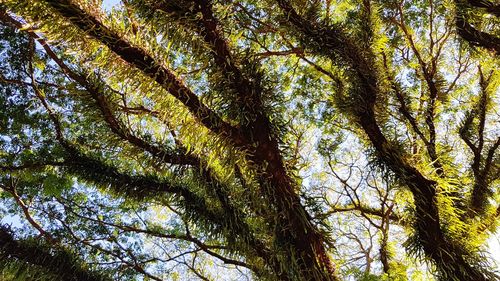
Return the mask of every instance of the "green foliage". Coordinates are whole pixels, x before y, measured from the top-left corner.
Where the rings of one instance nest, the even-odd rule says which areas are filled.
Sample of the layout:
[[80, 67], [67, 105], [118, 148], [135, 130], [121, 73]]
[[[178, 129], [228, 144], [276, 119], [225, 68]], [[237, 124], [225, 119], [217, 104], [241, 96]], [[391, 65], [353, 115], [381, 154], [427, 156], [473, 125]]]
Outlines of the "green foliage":
[[303, 1], [299, 0], [183, 1], [122, 0], [111, 9], [101, 9], [109, 2], [96, 0], [3, 0], [0, 9], [0, 206], [3, 223], [11, 223], [16, 235], [2, 228], [1, 280], [105, 280], [100, 271], [113, 280], [244, 280], [429, 280], [497, 280], [493, 265], [488, 261], [487, 242], [497, 230], [499, 211], [499, 156], [498, 112], [500, 78], [494, 37], [498, 37], [498, 5], [488, 1]]

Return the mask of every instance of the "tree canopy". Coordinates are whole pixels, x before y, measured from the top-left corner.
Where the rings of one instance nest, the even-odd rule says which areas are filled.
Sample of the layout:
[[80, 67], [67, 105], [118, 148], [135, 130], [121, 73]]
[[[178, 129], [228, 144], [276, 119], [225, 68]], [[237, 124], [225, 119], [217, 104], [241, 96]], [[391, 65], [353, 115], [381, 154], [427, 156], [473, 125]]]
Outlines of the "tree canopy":
[[119, 0], [0, 0], [0, 267], [1, 280], [449, 280], [476, 281], [500, 279], [488, 241], [496, 236], [500, 213], [500, 3], [490, 0], [323, 0]]

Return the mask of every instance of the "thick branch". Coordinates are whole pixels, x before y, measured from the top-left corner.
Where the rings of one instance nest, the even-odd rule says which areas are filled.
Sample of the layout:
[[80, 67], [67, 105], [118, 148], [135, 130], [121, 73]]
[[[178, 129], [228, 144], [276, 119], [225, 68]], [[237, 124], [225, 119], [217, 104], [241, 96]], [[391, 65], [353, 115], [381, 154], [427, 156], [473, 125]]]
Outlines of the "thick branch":
[[53, 274], [63, 280], [92, 281], [100, 281], [111, 280], [106, 277], [89, 271], [81, 262], [76, 260], [73, 255], [67, 252], [50, 249], [33, 241], [22, 241], [16, 240], [8, 230], [2, 227], [0, 230], [0, 256], [4, 259], [16, 261], [36, 266], [49, 273]]
[[[121, 122], [115, 116], [105, 97], [106, 96], [101, 87], [90, 82], [89, 79], [73, 70], [55, 53], [45, 40], [32, 31], [26, 30], [29, 36], [40, 43], [49, 57], [61, 68], [66, 75], [86, 89], [96, 102], [102, 114], [103, 118], [106, 122], [111, 130], [118, 136], [124, 140], [150, 153], [164, 162], [172, 164], [192, 165], [197, 164], [196, 160], [183, 154], [172, 153], [163, 149], [156, 145], [147, 142], [129, 132]], [[61, 125], [57, 117], [37, 88], [35, 82], [29, 84], [34, 88], [35, 93], [46, 109], [56, 128], [56, 132], [58, 140], [62, 140], [62, 130]], [[20, 30], [23, 29], [23, 25], [19, 22], [4, 12], [0, 12], [0, 20], [9, 24]]]
[[484, 8], [486, 10], [485, 11], [498, 17], [500, 17], [500, 3], [499, 5], [497, 1], [496, 5], [494, 2], [486, 0], [468, 0], [467, 3], [474, 7], [480, 8]]
[[[491, 51], [498, 55], [500, 54], [500, 38], [494, 35], [481, 31], [477, 29], [467, 21], [464, 9], [467, 9], [459, 1], [455, 1], [457, 6], [456, 25], [458, 33], [461, 37], [467, 41], [472, 45], [482, 47]], [[468, 1], [470, 2], [474, 2], [476, 3], [481, 1]], [[496, 12], [500, 11], [499, 10], [497, 5]]]
[[70, 0], [53, 1], [53, 0], [44, 1], [69, 21], [87, 34], [105, 45], [122, 59], [140, 70], [146, 75], [150, 77], [171, 94], [185, 105], [198, 121], [214, 132], [230, 138], [236, 145], [241, 146], [246, 143], [240, 134], [238, 130], [222, 120], [219, 116], [200, 101], [197, 95], [190, 90], [172, 71], [161, 65], [151, 56], [145, 51], [137, 46], [133, 46], [127, 41], [117, 34], [105, 26], [97, 19], [80, 8]]
[[[293, 181], [286, 170], [281, 153], [278, 140], [272, 130], [272, 125], [264, 110], [261, 98], [263, 90], [260, 80], [259, 73], [244, 73], [237, 64], [235, 58], [231, 53], [229, 45], [221, 33], [219, 23], [213, 14], [211, 1], [195, 0], [195, 12], [200, 12], [202, 17], [196, 20], [194, 27], [196, 32], [201, 35], [210, 48], [216, 65], [220, 68], [225, 80], [227, 87], [238, 95], [237, 104], [241, 110], [250, 115], [251, 119], [247, 124], [243, 124], [242, 133], [249, 142], [256, 145], [247, 147], [250, 153], [249, 159], [260, 166], [265, 166], [263, 177], [267, 180], [261, 180], [260, 184], [264, 193], [277, 208], [282, 233], [276, 234], [291, 238], [291, 243], [303, 257], [299, 259], [301, 271], [307, 271], [319, 269], [321, 271], [328, 270], [333, 276], [333, 268], [326, 254], [323, 238], [312, 223], [295, 190]], [[160, 2], [156, 7], [162, 11], [180, 18], [191, 12], [174, 3]], [[186, 28], [193, 28], [188, 22]]]
[[363, 54], [342, 31], [337, 28], [324, 25], [301, 17], [287, 0], [276, 0], [281, 9], [285, 14], [289, 24], [293, 26], [299, 33], [299, 37], [308, 48], [335, 61], [339, 58], [358, 76], [359, 86], [351, 93], [359, 98], [361, 104], [355, 104], [352, 109], [352, 114], [357, 118], [358, 122], [377, 152], [377, 156], [385, 163], [412, 192], [416, 208], [416, 215], [415, 228], [421, 242], [424, 253], [435, 262], [439, 270], [446, 276], [456, 276], [461, 280], [486, 280], [481, 271], [469, 264], [464, 257], [464, 253], [451, 242], [447, 238], [441, 229], [438, 208], [436, 204], [436, 183], [426, 178], [415, 168], [409, 164], [401, 153], [386, 139], [377, 122], [374, 108], [378, 92], [376, 71], [368, 63], [369, 59], [365, 58]]

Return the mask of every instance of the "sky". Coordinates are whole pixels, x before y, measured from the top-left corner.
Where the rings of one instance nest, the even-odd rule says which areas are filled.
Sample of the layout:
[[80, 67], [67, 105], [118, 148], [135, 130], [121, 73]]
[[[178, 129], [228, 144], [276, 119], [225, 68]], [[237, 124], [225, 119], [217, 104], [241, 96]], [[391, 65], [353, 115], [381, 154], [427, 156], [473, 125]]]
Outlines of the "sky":
[[103, 7], [105, 10], [109, 10], [114, 6], [118, 4], [119, 4], [120, 0], [104, 0], [103, 3]]

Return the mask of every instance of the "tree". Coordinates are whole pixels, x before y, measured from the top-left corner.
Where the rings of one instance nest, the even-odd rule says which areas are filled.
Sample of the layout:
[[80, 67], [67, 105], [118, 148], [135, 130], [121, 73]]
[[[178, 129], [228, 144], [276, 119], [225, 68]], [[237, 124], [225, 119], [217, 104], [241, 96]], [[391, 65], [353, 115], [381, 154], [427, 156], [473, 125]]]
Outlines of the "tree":
[[342, 280], [418, 280], [418, 272], [443, 280], [498, 280], [486, 249], [486, 240], [496, 231], [500, 212], [498, 186], [500, 182], [498, 112], [500, 74], [498, 70], [498, 4], [482, 1], [291, 1], [123, 0], [112, 8], [98, 0], [3, 0], [0, 5], [1, 36], [0, 127], [2, 153], [0, 180], [4, 218], [16, 224], [0, 228], [0, 249], [4, 278], [26, 280], [146, 280], [183, 279]]

